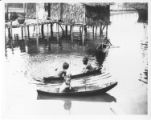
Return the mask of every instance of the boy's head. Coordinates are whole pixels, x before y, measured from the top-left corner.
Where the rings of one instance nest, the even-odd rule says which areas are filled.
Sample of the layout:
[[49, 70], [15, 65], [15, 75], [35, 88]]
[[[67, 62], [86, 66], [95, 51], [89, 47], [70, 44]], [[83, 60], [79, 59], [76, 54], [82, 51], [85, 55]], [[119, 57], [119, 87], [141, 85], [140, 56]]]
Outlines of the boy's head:
[[83, 60], [83, 64], [86, 65], [87, 65], [88, 61], [88, 57], [84, 57]]
[[63, 65], [63, 69], [68, 69], [69, 68], [69, 64], [66, 62], [64, 62]]

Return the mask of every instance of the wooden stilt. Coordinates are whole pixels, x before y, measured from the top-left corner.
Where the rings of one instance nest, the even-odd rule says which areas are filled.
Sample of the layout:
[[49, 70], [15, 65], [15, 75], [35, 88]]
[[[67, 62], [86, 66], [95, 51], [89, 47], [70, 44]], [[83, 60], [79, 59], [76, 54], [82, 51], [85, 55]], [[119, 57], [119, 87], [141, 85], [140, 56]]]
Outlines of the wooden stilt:
[[95, 37], [97, 34], [97, 26], [95, 26]]
[[47, 38], [49, 35], [49, 27], [47, 23]]
[[85, 32], [84, 27], [86, 26], [83, 26], [82, 33], [82, 42], [83, 46], [85, 42]]
[[21, 38], [23, 41], [23, 26], [21, 26]]
[[92, 28], [93, 39], [94, 41], [94, 25]]
[[71, 40], [73, 43], [73, 26], [71, 24], [70, 30]]
[[102, 23], [100, 26], [100, 36], [102, 36], [103, 32], [102, 27]]
[[48, 46], [48, 51], [51, 51], [51, 37], [49, 37]]
[[5, 57], [7, 57], [7, 38], [6, 31], [7, 27], [5, 27]]
[[41, 30], [42, 38], [44, 38], [44, 24], [41, 25]]
[[[33, 31], [34, 31], [32, 35], [33, 38], [36, 30], [36, 26], [34, 25], [33, 25]], [[38, 28], [37, 27], [37, 29], [38, 29]]]
[[10, 31], [10, 39], [12, 51], [12, 54], [14, 54], [13, 42], [12, 33], [12, 22], [11, 20]]
[[[87, 34], [87, 28], [85, 24], [84, 28], [84, 32], [85, 38], [86, 40]], [[85, 41], [85, 40], [84, 39], [84, 41]]]
[[108, 25], [106, 25], [106, 38], [108, 38]]
[[51, 34], [51, 38], [53, 38], [53, 23], [51, 23], [50, 26]]
[[9, 26], [8, 31], [8, 39], [11, 40], [11, 30]]
[[27, 36], [26, 31], [26, 26], [22, 27], [24, 28], [24, 33], [25, 41]]
[[57, 36], [57, 41], [59, 44], [59, 26], [60, 25], [56, 24]]
[[27, 27], [28, 39], [30, 39], [30, 31], [29, 27], [31, 26], [28, 25]]
[[67, 39], [68, 33], [68, 27], [69, 26], [65, 25], [66, 37]]
[[85, 25], [84, 28], [85, 34], [87, 34], [87, 27]]
[[37, 49], [38, 51], [39, 41], [39, 36], [38, 31], [39, 25], [37, 23], [36, 29], [37, 27], [36, 32], [36, 43]]

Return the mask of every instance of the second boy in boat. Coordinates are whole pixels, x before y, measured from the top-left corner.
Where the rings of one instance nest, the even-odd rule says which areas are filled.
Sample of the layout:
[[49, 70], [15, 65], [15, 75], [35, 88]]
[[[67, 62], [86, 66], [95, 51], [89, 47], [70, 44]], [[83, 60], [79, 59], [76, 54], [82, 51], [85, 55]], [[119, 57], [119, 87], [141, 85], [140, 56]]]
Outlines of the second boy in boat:
[[88, 57], [84, 57], [83, 60], [84, 67], [83, 70], [84, 73], [91, 71], [95, 70], [94, 69], [91, 65], [91, 64], [87, 62], [89, 61]]

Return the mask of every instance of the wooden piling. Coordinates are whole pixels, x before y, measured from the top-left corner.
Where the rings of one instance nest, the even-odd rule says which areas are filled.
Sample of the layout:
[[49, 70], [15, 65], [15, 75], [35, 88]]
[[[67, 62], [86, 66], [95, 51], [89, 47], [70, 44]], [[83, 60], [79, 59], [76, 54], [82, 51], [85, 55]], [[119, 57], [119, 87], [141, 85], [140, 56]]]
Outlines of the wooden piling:
[[51, 37], [49, 37], [48, 46], [48, 51], [51, 51]]
[[102, 23], [100, 26], [100, 36], [102, 36], [103, 32], [102, 27]]
[[53, 37], [53, 23], [50, 24], [51, 37], [52, 39]]
[[92, 28], [93, 39], [94, 41], [94, 25]]
[[21, 26], [21, 38], [23, 41], [23, 26]]
[[67, 39], [68, 33], [68, 27], [69, 26], [65, 25], [65, 29], [66, 37]]
[[84, 27], [86, 26], [83, 26], [82, 33], [82, 42], [83, 46], [85, 42], [85, 28]]
[[26, 30], [27, 26], [22, 27], [24, 28], [24, 35], [26, 41], [27, 33], [26, 35]]
[[108, 38], [108, 25], [106, 25], [106, 38]]
[[9, 26], [8, 29], [8, 39], [11, 40], [11, 30]]
[[30, 39], [30, 30], [29, 26], [30, 28], [29, 24], [27, 27], [28, 39]]
[[95, 36], [97, 36], [97, 26], [95, 26]]
[[41, 30], [42, 38], [44, 38], [44, 24], [41, 25]]
[[38, 30], [39, 26], [37, 22], [36, 29], [36, 46], [38, 50], [39, 42], [39, 37]]
[[56, 24], [57, 36], [57, 43], [59, 43], [59, 24]]
[[71, 24], [70, 30], [70, 34], [71, 42], [73, 42], [73, 26]]
[[12, 31], [12, 22], [11, 20], [10, 29], [10, 39], [12, 51], [12, 54], [14, 54], [13, 42]]

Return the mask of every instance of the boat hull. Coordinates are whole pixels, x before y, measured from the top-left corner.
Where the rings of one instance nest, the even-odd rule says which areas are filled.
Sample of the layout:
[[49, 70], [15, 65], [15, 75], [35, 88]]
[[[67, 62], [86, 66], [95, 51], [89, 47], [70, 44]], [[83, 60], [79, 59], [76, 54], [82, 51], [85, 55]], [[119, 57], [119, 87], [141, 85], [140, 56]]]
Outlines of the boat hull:
[[[92, 71], [86, 73], [76, 74], [78, 75], [73, 75], [72, 74], [71, 79], [81, 78], [82, 77], [88, 76], [101, 74], [101, 70], [100, 72], [101, 68], [97, 68], [99, 69], [96, 69]], [[64, 80], [64, 78], [51, 76], [52, 77], [44, 77], [43, 80], [44, 83], [62, 83]]]
[[99, 89], [89, 90], [82, 91], [78, 91], [70, 90], [72, 91], [63, 92], [59, 93], [61, 92], [51, 92], [40, 89], [37, 89], [38, 95], [44, 95], [59, 96], [83, 96], [90, 95], [103, 94], [115, 87], [118, 83], [116, 82], [111, 82], [110, 84], [105, 87], [101, 88], [101, 86]]

